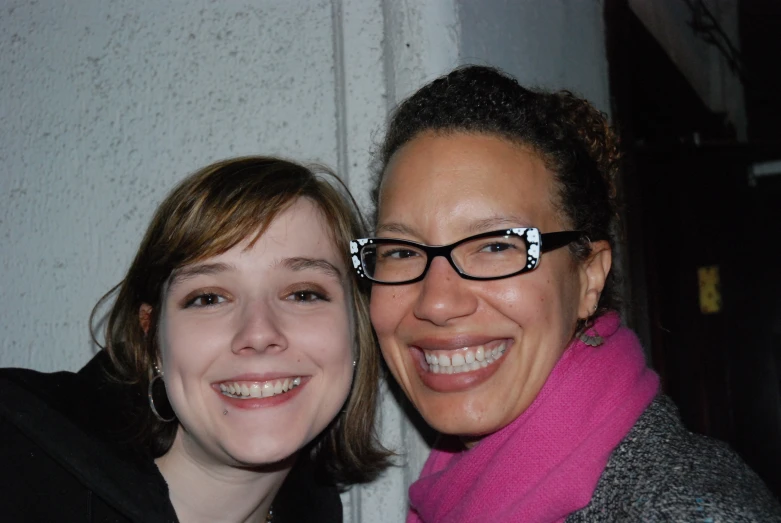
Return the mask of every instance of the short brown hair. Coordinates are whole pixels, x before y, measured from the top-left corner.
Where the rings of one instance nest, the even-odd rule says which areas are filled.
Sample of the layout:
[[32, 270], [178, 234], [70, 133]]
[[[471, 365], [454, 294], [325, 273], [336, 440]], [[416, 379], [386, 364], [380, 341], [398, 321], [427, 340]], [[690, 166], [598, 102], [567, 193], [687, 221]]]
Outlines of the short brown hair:
[[[354, 201], [340, 180], [325, 168], [305, 166], [277, 158], [255, 156], [225, 160], [205, 167], [180, 182], [158, 207], [125, 278], [98, 302], [92, 314], [116, 292], [116, 298], [107, 318], [105, 330], [105, 348], [113, 362], [112, 378], [136, 388], [143, 398], [153, 374], [152, 365], [159, 357], [157, 329], [165, 285], [172, 272], [178, 268], [222, 253], [252, 235], [254, 241], [262, 234], [274, 218], [300, 198], [310, 199], [321, 211], [345, 264], [349, 268], [348, 243], [351, 238], [363, 236], [365, 228]], [[314, 460], [336, 484], [343, 485], [371, 480], [386, 466], [389, 454], [380, 444], [374, 428], [380, 364], [369, 319], [367, 289], [353, 280], [350, 285], [358, 356], [353, 385], [344, 408], [323, 433], [309, 446]], [[170, 449], [178, 426], [178, 422], [164, 423], [154, 416], [147, 405], [140, 406], [129, 417], [134, 425], [134, 438], [158, 457]], [[146, 335], [140, 324], [139, 312], [142, 303], [152, 306]]]

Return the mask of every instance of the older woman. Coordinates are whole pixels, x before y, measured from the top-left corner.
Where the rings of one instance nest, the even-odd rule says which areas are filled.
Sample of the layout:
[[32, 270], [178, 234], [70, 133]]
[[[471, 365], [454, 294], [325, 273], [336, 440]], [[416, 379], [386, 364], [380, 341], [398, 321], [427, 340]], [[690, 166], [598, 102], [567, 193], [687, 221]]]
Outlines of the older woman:
[[443, 434], [411, 489], [408, 522], [768, 521], [781, 519], [781, 509], [759, 480], [726, 446], [685, 431], [671, 402], [659, 393], [658, 376], [647, 367], [637, 338], [619, 323], [611, 271], [615, 209], [613, 185], [617, 170], [617, 140], [604, 117], [588, 103], [568, 93], [529, 91], [502, 73], [487, 67], [464, 67], [434, 81], [403, 102], [393, 114], [381, 152], [381, 171], [376, 188], [376, 237], [359, 239], [350, 246], [358, 275], [372, 282], [371, 317], [388, 367], [408, 397], [429, 424]]
[[380, 355], [374, 350], [365, 297], [353, 282], [345, 253], [349, 237], [362, 229], [354, 209], [326, 178], [303, 166], [273, 158], [249, 157], [214, 164], [185, 179], [161, 204], [119, 289], [106, 325], [107, 346], [79, 373], [42, 374], [22, 369], [0, 370], [0, 456], [2, 484], [0, 511], [3, 521], [226, 522], [342, 521], [342, 511], [337, 487], [372, 478], [385, 464], [386, 454], [377, 444], [372, 427]]

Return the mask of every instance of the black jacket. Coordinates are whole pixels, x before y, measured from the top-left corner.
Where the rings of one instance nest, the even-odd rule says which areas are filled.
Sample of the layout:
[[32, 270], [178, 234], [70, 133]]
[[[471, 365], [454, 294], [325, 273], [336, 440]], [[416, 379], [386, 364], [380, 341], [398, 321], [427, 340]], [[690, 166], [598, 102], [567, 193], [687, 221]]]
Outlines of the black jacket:
[[[168, 495], [167, 485], [148, 451], [128, 443], [126, 413], [131, 405], [145, 399], [128, 387], [113, 383], [105, 378], [104, 366], [109, 358], [100, 352], [78, 373], [62, 372], [46, 374], [24, 369], [0, 369], [0, 520], [7, 522], [117, 522], [172, 523], [178, 521]], [[274, 523], [313, 522], [342, 522], [342, 506], [336, 486], [315, 482], [311, 461], [301, 457], [274, 500]]]

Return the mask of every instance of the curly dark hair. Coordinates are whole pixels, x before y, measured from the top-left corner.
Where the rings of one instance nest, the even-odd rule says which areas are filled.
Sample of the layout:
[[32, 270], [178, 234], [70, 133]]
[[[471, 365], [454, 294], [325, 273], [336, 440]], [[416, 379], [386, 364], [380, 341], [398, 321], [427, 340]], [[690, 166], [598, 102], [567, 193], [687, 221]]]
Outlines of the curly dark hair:
[[[530, 148], [536, 152], [555, 176], [558, 187], [558, 207], [573, 229], [585, 231], [585, 237], [569, 246], [572, 253], [577, 259], [585, 259], [591, 252], [590, 241], [607, 240], [613, 249], [616, 243], [617, 209], [615, 182], [619, 169], [619, 141], [606, 116], [587, 101], [567, 91], [551, 92], [524, 88], [513, 78], [498, 69], [485, 66], [464, 66], [427, 84], [400, 104], [392, 114], [385, 137], [378, 152], [378, 171], [372, 192], [376, 221], [380, 189], [384, 173], [391, 158], [400, 148], [423, 132], [448, 133], [473, 133], [493, 135]], [[615, 273], [611, 271], [599, 300], [597, 315], [609, 309], [617, 308], [619, 300], [615, 288]]]

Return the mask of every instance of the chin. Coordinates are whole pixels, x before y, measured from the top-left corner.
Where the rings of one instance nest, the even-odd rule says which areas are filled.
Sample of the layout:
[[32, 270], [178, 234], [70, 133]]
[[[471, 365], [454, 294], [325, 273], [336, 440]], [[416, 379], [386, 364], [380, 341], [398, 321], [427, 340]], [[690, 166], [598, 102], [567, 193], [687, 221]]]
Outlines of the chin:
[[277, 470], [291, 467], [292, 466], [299, 451], [298, 449], [292, 452], [283, 452], [243, 453], [229, 453], [237, 466], [244, 468], [271, 470]]
[[251, 468], [281, 465], [291, 464], [304, 444], [296, 445], [292, 440], [268, 441], [273, 438], [256, 437], [251, 441], [238, 441], [224, 447], [225, 452], [240, 466]]
[[483, 420], [479, 420], [468, 418], [446, 419], [448, 420], [424, 418], [434, 429], [443, 434], [468, 438], [485, 436], [501, 429], [502, 427], [492, 423], [487, 423]]
[[474, 401], [454, 403], [452, 400], [447, 402], [429, 402], [425, 405], [417, 405], [418, 410], [426, 422], [437, 431], [444, 434], [462, 437], [482, 437], [497, 431], [512, 422], [510, 413], [493, 410], [487, 410], [482, 408]]

